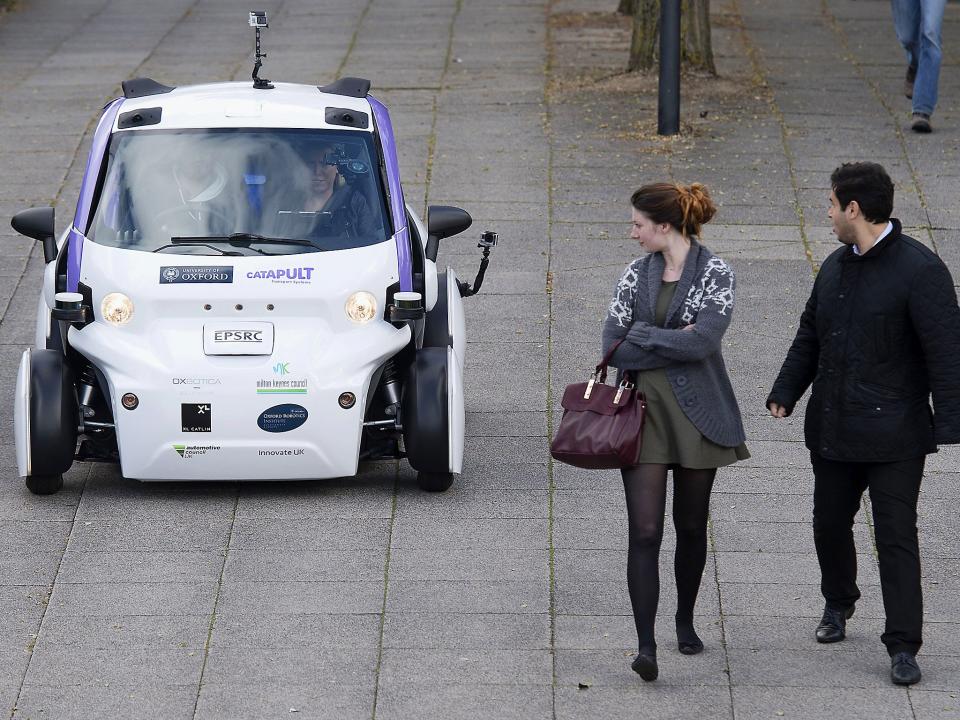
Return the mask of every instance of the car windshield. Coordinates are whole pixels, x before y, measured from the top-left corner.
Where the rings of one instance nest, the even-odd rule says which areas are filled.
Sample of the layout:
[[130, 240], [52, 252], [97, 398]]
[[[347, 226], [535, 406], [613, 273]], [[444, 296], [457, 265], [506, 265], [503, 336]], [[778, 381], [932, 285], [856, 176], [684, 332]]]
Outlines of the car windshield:
[[385, 241], [390, 234], [372, 138], [368, 133], [309, 130], [219, 129], [215, 130], [131, 131], [116, 133], [111, 139], [105, 177], [87, 237], [100, 244], [146, 251], [185, 254], [289, 254], [360, 247]]

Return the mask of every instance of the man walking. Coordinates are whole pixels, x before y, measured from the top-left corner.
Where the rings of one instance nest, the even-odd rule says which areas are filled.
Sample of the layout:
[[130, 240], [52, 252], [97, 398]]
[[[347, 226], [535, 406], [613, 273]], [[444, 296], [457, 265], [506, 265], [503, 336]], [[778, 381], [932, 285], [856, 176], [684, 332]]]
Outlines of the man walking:
[[917, 504], [926, 453], [936, 452], [937, 444], [960, 443], [960, 311], [950, 272], [936, 254], [901, 232], [901, 222], [891, 218], [894, 190], [892, 182], [882, 166], [868, 162], [844, 164], [832, 173], [829, 217], [842, 246], [827, 258], [818, 273], [795, 338], [766, 404], [773, 417], [787, 417], [811, 383], [813, 387], [805, 415], [805, 438], [815, 477], [813, 526], [826, 610], [815, 632], [818, 643], [843, 641], [847, 622], [860, 595], [856, 582], [857, 563], [852, 528], [864, 489], [870, 493], [886, 622], [882, 639], [891, 657], [891, 681], [905, 686], [920, 681], [921, 673], [915, 657], [922, 644], [922, 604], [917, 521]]
[[936, 106], [941, 59], [941, 30], [946, 0], [892, 0], [892, 8], [896, 34], [907, 55], [908, 67], [906, 72], [905, 89], [906, 97], [913, 99], [911, 128], [916, 132], [928, 133], [932, 130], [930, 118]]

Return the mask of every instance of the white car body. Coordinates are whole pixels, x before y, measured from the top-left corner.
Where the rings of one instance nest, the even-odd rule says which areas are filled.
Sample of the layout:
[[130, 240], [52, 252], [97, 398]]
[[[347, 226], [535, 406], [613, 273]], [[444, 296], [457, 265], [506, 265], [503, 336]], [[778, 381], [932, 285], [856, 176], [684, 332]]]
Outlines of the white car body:
[[[385, 243], [319, 253], [307, 252], [267, 257], [186, 255], [114, 247], [83, 238], [78, 282], [90, 289], [94, 321], [66, 326], [66, 343], [90, 362], [106, 382], [105, 398], [111, 408], [122, 475], [137, 480], [273, 480], [351, 476], [357, 473], [365, 416], [380, 368], [412, 342], [412, 326], [386, 320], [387, 290], [399, 281], [397, 227]], [[307, 128], [345, 130], [326, 123], [325, 108], [334, 107], [374, 115], [369, 100], [321, 92], [315, 87], [277, 83], [275, 90], [255, 90], [246, 82], [177, 88], [167, 93], [121, 100], [109, 134], [123, 134], [118, 118], [132, 111], [162, 107], [162, 120], [137, 132], [200, 128]], [[447, 390], [449, 473], [462, 472], [464, 444], [464, 365], [466, 334], [461, 294], [452, 269], [445, 287], [449, 332]], [[22, 361], [16, 389], [15, 422], [18, 471], [30, 475], [30, 354], [27, 350]], [[49, 348], [57, 288], [56, 262], [47, 263], [37, 311], [36, 350]], [[200, 267], [232, 267], [232, 283], [164, 283], [165, 273], [185, 273]], [[359, 291], [371, 292], [377, 303], [376, 318], [363, 324], [351, 321], [344, 308], [349, 296]], [[122, 293], [132, 301], [133, 315], [124, 325], [111, 324], [102, 318], [101, 303], [110, 293]], [[422, 260], [423, 306], [428, 313], [439, 300], [436, 263]], [[181, 412], [184, 405], [208, 406], [210, 430], [184, 431]], [[418, 216], [406, 206], [414, 241], [426, 245], [427, 230]], [[130, 392], [139, 400], [135, 409], [126, 409], [120, 399]], [[346, 409], [337, 400], [351, 392], [357, 401]], [[301, 410], [270, 412], [278, 406], [296, 406]], [[69, 230], [57, 245], [70, 244]], [[92, 157], [87, 174], [98, 170]]]

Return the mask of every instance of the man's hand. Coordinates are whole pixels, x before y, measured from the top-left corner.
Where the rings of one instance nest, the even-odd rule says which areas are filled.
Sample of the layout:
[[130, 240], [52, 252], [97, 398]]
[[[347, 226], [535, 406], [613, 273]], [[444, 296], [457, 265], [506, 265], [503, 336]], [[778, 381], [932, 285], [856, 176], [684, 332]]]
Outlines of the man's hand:
[[785, 407], [774, 402], [768, 403], [768, 409], [771, 415], [776, 418], [783, 418], [787, 416], [787, 411]]
[[694, 328], [695, 323], [692, 323], [688, 325], [683, 327], [682, 330], [693, 330]]

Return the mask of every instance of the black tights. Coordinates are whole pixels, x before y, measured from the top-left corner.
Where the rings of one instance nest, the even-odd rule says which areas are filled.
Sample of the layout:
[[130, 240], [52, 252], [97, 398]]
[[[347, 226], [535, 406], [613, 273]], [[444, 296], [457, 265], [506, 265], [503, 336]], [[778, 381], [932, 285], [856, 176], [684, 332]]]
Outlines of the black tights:
[[711, 490], [717, 469], [691, 469], [660, 464], [644, 464], [622, 470], [629, 523], [629, 541], [627, 577], [640, 651], [656, 649], [654, 627], [659, 596], [659, 552], [663, 535], [668, 468], [673, 467], [674, 487], [673, 518], [677, 539], [674, 565], [678, 597], [677, 624], [678, 640], [690, 642], [697, 637], [693, 627], [693, 613], [706, 560], [707, 540], [707, 523]]

